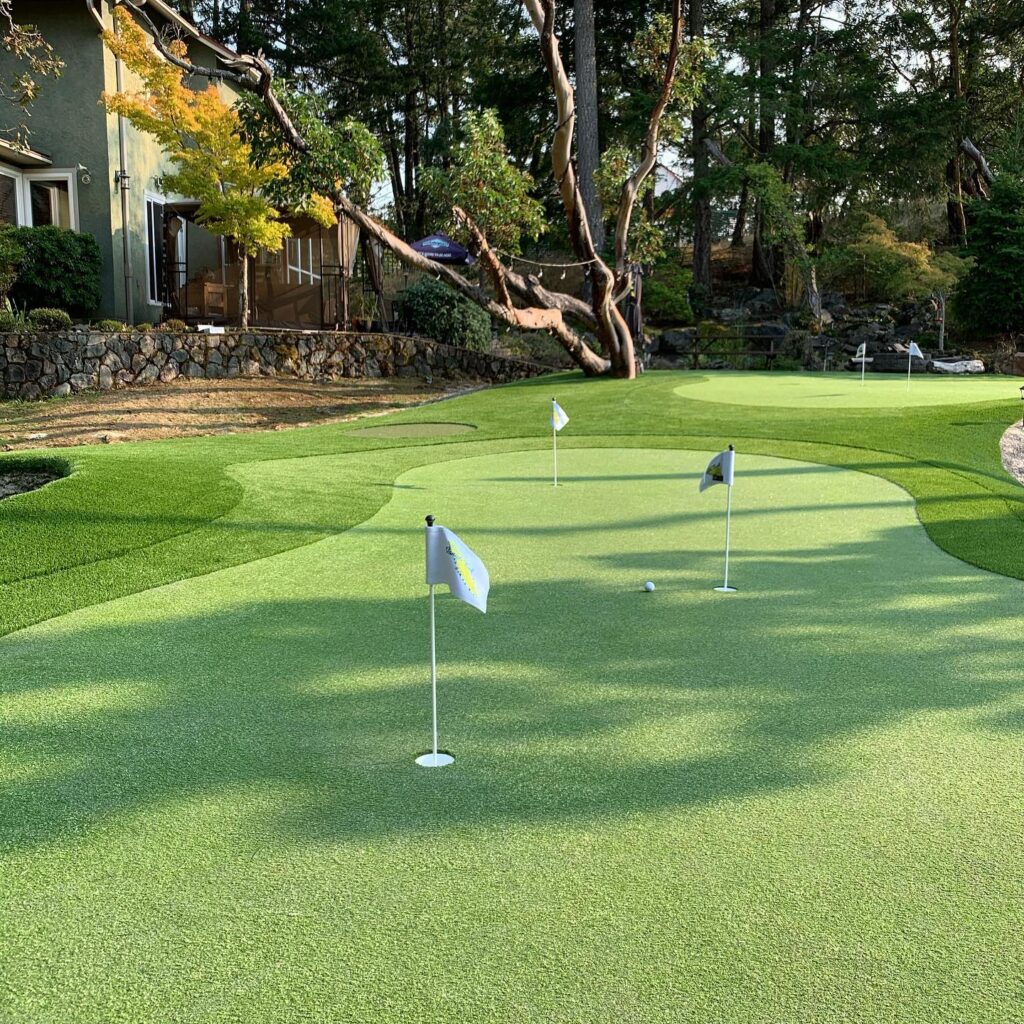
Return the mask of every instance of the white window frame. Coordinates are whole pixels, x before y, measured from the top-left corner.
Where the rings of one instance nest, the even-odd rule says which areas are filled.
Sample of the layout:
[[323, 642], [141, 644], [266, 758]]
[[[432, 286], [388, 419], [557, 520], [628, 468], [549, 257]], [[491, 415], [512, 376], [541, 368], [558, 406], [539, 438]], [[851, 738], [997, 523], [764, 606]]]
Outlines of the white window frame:
[[15, 214], [16, 222], [14, 226], [24, 226], [25, 222], [24, 203], [24, 186], [22, 178], [22, 172], [16, 170], [3, 164], [0, 168], [0, 175], [13, 179], [15, 184], [14, 191], [16, 210]]
[[21, 189], [22, 193], [20, 217], [25, 226], [32, 226], [31, 183], [41, 181], [56, 181], [66, 183], [68, 187], [70, 224], [71, 229], [77, 232], [80, 228], [77, 186], [77, 169], [51, 169], [47, 169], [21, 172]]
[[[150, 239], [151, 217], [150, 205], [158, 205], [161, 209], [161, 225], [163, 221], [164, 209], [167, 204], [166, 196], [145, 189], [144, 194], [144, 227], [143, 238], [146, 257], [145, 262], [146, 269], [147, 303], [152, 307], [163, 309], [163, 302], [160, 296], [159, 283], [153, 280], [153, 252]], [[156, 241], [158, 245], [162, 245], [162, 237]]]
[[[321, 275], [314, 272], [313, 267], [313, 240], [311, 236], [306, 238], [289, 236], [284, 239], [286, 283], [290, 284], [294, 282], [300, 285], [307, 283], [312, 286], [321, 280]], [[308, 266], [304, 266], [303, 253], [303, 243], [305, 243]], [[294, 245], [295, 262], [293, 264], [293, 243]]]

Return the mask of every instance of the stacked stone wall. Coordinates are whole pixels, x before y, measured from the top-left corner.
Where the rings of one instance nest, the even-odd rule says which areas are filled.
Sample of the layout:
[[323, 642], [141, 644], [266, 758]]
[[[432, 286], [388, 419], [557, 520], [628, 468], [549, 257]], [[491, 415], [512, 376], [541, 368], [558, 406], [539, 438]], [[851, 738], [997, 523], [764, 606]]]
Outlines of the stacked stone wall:
[[172, 381], [180, 377], [209, 379], [237, 377], [284, 376], [308, 380], [335, 380], [341, 378], [404, 376], [475, 379], [499, 384], [550, 372], [549, 367], [445, 344], [422, 337], [338, 332], [262, 332], [257, 329], [219, 334], [152, 332], [105, 333], [77, 331], [0, 335], [0, 380], [3, 398], [29, 400], [93, 389], [99, 390]]

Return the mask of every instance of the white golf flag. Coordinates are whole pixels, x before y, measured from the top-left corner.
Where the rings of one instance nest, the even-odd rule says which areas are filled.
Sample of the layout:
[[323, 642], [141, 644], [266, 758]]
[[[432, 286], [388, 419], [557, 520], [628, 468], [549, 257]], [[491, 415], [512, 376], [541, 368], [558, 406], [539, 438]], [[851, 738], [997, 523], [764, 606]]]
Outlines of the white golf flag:
[[555, 400], [552, 400], [552, 405], [551, 424], [555, 431], [559, 431], [565, 427], [569, 422], [569, 418], [564, 411]]
[[716, 484], [723, 484], [732, 487], [734, 478], [734, 461], [735, 451], [730, 448], [714, 456], [708, 464], [700, 481], [700, 493]]
[[855, 360], [864, 360], [866, 357], [866, 343], [862, 343], [858, 346], [855, 357], [854, 356]]
[[485, 613], [489, 588], [489, 575], [484, 565], [469, 547], [452, 532], [441, 526], [426, 526], [426, 584], [446, 584], [455, 597]]
[[908, 357], [912, 358], [913, 357], [924, 358], [923, 353], [916, 342], [911, 342], [908, 351]]

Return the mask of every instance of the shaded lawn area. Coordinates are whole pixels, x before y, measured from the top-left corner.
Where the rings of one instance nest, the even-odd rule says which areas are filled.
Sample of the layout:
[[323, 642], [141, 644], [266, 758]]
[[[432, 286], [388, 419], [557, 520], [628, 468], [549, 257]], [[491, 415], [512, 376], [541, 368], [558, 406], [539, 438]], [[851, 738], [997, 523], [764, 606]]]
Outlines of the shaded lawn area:
[[[376, 512], [388, 500], [395, 476], [413, 467], [473, 454], [549, 445], [549, 399], [556, 394], [571, 416], [561, 446], [629, 445], [707, 449], [734, 442], [741, 452], [771, 454], [859, 469], [898, 483], [917, 499], [917, 512], [935, 543], [970, 563], [1024, 579], [1024, 492], [1000, 466], [998, 439], [1020, 405], [1014, 378], [957, 381], [914, 377], [914, 393], [933, 388], [946, 395], [962, 384], [993, 401], [903, 408], [897, 404], [860, 409], [785, 405], [795, 387], [853, 387], [852, 375], [730, 374], [740, 397], [757, 405], [726, 404], [686, 398], [688, 388], [699, 391], [707, 375], [656, 371], [635, 382], [589, 380], [567, 373], [390, 415], [382, 424], [452, 422], [476, 427], [468, 441], [465, 434], [388, 437], [363, 433], [364, 422], [288, 431], [67, 450], [54, 457], [73, 475], [46, 489], [0, 502], [0, 633], [78, 607], [279, 552], [348, 529]], [[282, 460], [298, 460], [305, 478], [280, 485], [274, 467]], [[319, 457], [346, 455], [329, 477], [322, 474]], [[39, 462], [38, 453], [6, 455], [0, 465]], [[864, 391], [892, 381], [869, 379]], [[899, 389], [887, 389], [891, 402], [900, 402]]]
[[[907, 494], [883, 480], [830, 467], [743, 454], [734, 499], [734, 598], [711, 592], [720, 575], [724, 489], [695, 492], [706, 453], [616, 446], [563, 451], [560, 489], [550, 487], [547, 449], [477, 455], [475, 444], [446, 449], [460, 459], [421, 465], [339, 454], [235, 468], [238, 486], [261, 484], [268, 504], [357, 481], [372, 504], [378, 471], [398, 476], [377, 513], [355, 528], [285, 554], [55, 618], [0, 641], [5, 676], [0, 697], [0, 926], [4, 947], [3, 1016], [16, 1021], [388, 1021], [548, 1022], [1011, 1021], [1020, 1004], [1024, 699], [1019, 674], [1020, 583], [966, 566], [929, 543]], [[453, 770], [427, 772], [411, 764], [430, 739], [421, 523], [426, 511], [453, 527], [487, 562], [494, 583], [487, 617], [445, 597], [438, 604], [442, 739], [459, 757]]]

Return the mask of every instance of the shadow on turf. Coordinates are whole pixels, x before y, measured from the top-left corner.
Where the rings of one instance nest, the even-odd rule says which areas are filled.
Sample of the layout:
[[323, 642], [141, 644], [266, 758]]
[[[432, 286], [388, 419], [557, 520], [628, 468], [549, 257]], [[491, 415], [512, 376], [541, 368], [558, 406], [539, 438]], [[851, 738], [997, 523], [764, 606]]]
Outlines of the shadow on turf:
[[[905, 527], [876, 542], [792, 553], [805, 562], [798, 577], [768, 551], [742, 552], [733, 563], [741, 594], [724, 600], [710, 591], [720, 566], [708, 553], [690, 553], [685, 577], [656, 554], [618, 556], [630, 579], [659, 560], [666, 576], [653, 596], [631, 586], [611, 591], [573, 580], [496, 587], [487, 618], [449, 599], [439, 606], [442, 743], [458, 756], [453, 770], [418, 770], [411, 759], [429, 740], [426, 602], [422, 597], [396, 600], [263, 600], [177, 618], [10, 636], [0, 643], [6, 669], [0, 688], [0, 750], [9, 769], [0, 783], [0, 848], [23, 847], [72, 839], [109, 820], [175, 802], [224, 795], [223, 815], [231, 819], [231, 792], [265, 791], [270, 812], [260, 820], [235, 822], [256, 845], [315, 841], [346, 842], [452, 828], [569, 821], [627, 820], [635, 814], [758, 797], [831, 782], [859, 769], [843, 741], [931, 713], [990, 708], [1022, 689], [1016, 681], [1018, 612], [1005, 580], [994, 597], [987, 578], [949, 560], [949, 571], [912, 587], [917, 528]], [[843, 574], [858, 573], [855, 596], [842, 591]]]

